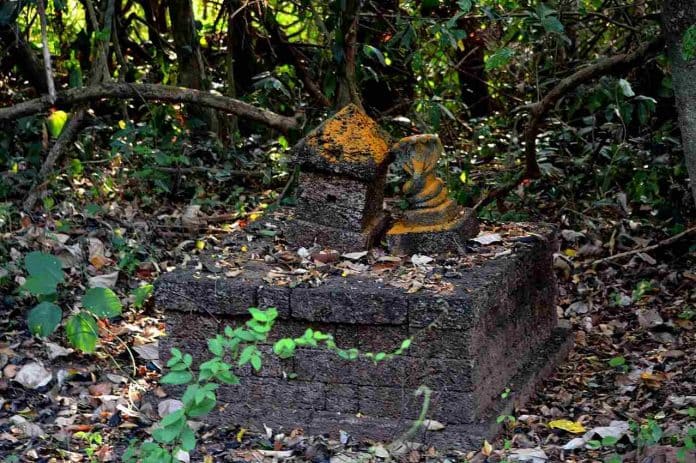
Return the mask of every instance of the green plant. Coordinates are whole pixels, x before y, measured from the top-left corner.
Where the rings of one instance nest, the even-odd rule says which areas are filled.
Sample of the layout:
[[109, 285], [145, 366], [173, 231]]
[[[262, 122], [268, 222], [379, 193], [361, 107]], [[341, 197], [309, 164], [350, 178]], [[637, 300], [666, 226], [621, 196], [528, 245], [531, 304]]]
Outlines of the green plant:
[[682, 56], [685, 61], [689, 61], [696, 58], [696, 25], [691, 25], [685, 32], [683, 36], [682, 43]]
[[[152, 440], [144, 442], [132, 440], [122, 459], [125, 463], [172, 463], [179, 451], [190, 452], [196, 447], [196, 434], [187, 423], [189, 419], [203, 417], [212, 411], [217, 403], [216, 391], [222, 384], [239, 385], [239, 378], [233, 373], [233, 368], [249, 365], [257, 372], [263, 367], [263, 357], [258, 345], [267, 341], [279, 312], [274, 307], [263, 310], [253, 307], [248, 309], [251, 317], [243, 327], [225, 327], [222, 333], [208, 340], [208, 349], [213, 356], [199, 365], [198, 374], [193, 371], [193, 357], [177, 348], [171, 348], [171, 357], [166, 364], [170, 371], [160, 380], [163, 384], [187, 386], [181, 400], [184, 406], [164, 417], [152, 434]], [[361, 356], [376, 362], [385, 361], [403, 353], [411, 345], [411, 339], [404, 340], [398, 349], [390, 353], [382, 352], [377, 353], [369, 352], [361, 353], [355, 348], [345, 349], [339, 348], [331, 335], [308, 328], [302, 336], [295, 338], [283, 338], [274, 343], [273, 352], [281, 358], [293, 357], [297, 347], [322, 345], [343, 359], [354, 360]], [[421, 387], [418, 394], [424, 394], [423, 415], [415, 426], [421, 426], [429, 404], [430, 390]]]
[[643, 280], [638, 283], [636, 287], [632, 293], [632, 300], [635, 302], [639, 300], [646, 294], [653, 290], [654, 288], [651, 282], [647, 280]]
[[96, 453], [102, 445], [103, 441], [102, 435], [98, 432], [89, 432], [79, 431], [74, 434], [73, 437], [84, 441], [88, 444], [85, 452], [90, 462], [97, 462], [99, 461], [98, 457]]
[[[62, 320], [63, 314], [62, 309], [56, 303], [58, 296], [58, 286], [65, 282], [65, 277], [59, 260], [52, 255], [40, 252], [31, 252], [25, 256], [24, 265], [28, 275], [22, 289], [38, 299], [38, 304], [27, 313], [27, 323], [31, 333], [41, 337], [48, 337], [56, 331]], [[93, 352], [98, 338], [98, 330], [96, 318], [110, 318], [121, 314], [122, 308], [121, 302], [111, 289], [96, 287], [87, 290], [82, 298], [82, 310], [70, 316], [65, 323], [65, 329], [68, 339], [73, 346], [84, 352]]]
[[257, 345], [266, 340], [278, 314], [274, 307], [265, 311], [250, 307], [251, 318], [244, 327], [233, 328], [226, 326], [222, 334], [208, 340], [208, 348], [214, 357], [200, 364], [197, 379], [192, 368], [192, 356], [175, 348], [170, 349], [172, 355], [166, 366], [171, 370], [160, 380], [167, 385], [188, 385], [182, 397], [183, 407], [165, 416], [152, 434], [153, 441], [140, 443], [132, 442], [122, 458], [124, 462], [162, 463], [173, 462], [179, 451], [189, 452], [196, 447], [196, 435], [188, 424], [189, 419], [203, 416], [212, 411], [217, 402], [216, 390], [222, 384], [238, 384], [240, 379], [232, 372], [233, 365], [242, 366], [249, 364], [257, 371], [262, 368], [262, 357]]
[[514, 416], [510, 415], [501, 415], [496, 418], [496, 423], [500, 424], [501, 423], [507, 422], [513, 425], [516, 423], [516, 419]]
[[653, 446], [658, 444], [662, 438], [663, 432], [659, 424], [653, 419], [648, 419], [645, 423], [641, 424], [633, 422], [630, 423], [630, 427], [635, 437], [637, 446], [639, 450], [648, 447]]
[[622, 356], [617, 356], [612, 358], [608, 361], [608, 362], [611, 367], [619, 370], [623, 372], [627, 372], [629, 368], [627, 364], [626, 359]]
[[[677, 454], [677, 458], [680, 463], [686, 461], [687, 453], [696, 451], [696, 427], [691, 427], [687, 429], [687, 430], [683, 440], [683, 446], [678, 450]], [[696, 416], [696, 415], [691, 415], [692, 417]]]

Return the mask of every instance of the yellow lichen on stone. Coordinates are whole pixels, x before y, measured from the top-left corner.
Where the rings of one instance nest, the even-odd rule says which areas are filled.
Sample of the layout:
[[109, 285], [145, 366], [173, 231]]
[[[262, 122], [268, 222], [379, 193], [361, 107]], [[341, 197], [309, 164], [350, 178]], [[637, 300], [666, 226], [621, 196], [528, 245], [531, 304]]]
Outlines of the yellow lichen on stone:
[[436, 232], [449, 230], [456, 225], [454, 221], [461, 210], [450, 197], [443, 181], [437, 177], [435, 171], [439, 157], [442, 152], [442, 145], [437, 135], [425, 134], [402, 138], [393, 149], [400, 152], [405, 159], [403, 166], [404, 170], [410, 177], [404, 184], [402, 190], [409, 204], [410, 208], [403, 213], [403, 217], [390, 229], [389, 234]]
[[310, 134], [306, 142], [309, 147], [313, 148], [323, 157], [331, 162], [340, 162], [359, 163], [372, 161], [377, 165], [381, 164], [386, 158], [389, 147], [377, 123], [353, 105], [348, 105], [323, 124], [315, 134]]

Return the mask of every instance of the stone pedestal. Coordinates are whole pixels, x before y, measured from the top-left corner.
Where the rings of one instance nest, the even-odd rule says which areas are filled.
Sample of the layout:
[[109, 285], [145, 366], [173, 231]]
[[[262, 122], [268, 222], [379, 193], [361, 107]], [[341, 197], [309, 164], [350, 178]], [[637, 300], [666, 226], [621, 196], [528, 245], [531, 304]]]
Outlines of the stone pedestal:
[[[435, 292], [424, 289], [412, 294], [390, 285], [385, 279], [371, 276], [329, 276], [319, 287], [275, 287], [263, 280], [272, 267], [260, 261], [250, 261], [234, 279], [182, 269], [162, 276], [156, 284], [155, 304], [166, 312], [168, 337], [160, 341], [162, 360], [167, 361], [170, 347], [177, 346], [194, 355], [196, 362], [209, 357], [205, 341], [227, 325], [240, 324], [247, 320], [247, 307], [276, 307], [280, 313], [272, 339], [301, 335], [308, 326], [334, 335], [339, 347], [356, 347], [362, 351], [393, 351], [409, 336], [414, 342], [404, 355], [378, 365], [364, 358], [348, 362], [323, 349], [298, 349], [294, 357], [283, 361], [271, 355], [271, 346], [265, 346], [264, 368], [257, 374], [247, 369], [239, 372], [243, 385], [221, 387], [218, 394], [223, 404], [207, 422], [258, 428], [269, 425], [276, 431], [302, 428], [309, 433], [329, 433], [336, 438], [342, 429], [356, 438], [389, 441], [407, 430], [420, 412], [422, 399], [413, 395], [418, 387], [426, 384], [433, 392], [427, 416], [446, 425], [441, 432], [420, 432], [409, 440], [434, 444], [442, 448], [479, 448], [484, 438], [490, 439], [498, 432], [497, 416], [510, 412], [515, 402], [524, 401], [541, 378], [551, 372], [555, 364], [566, 354], [571, 342], [568, 332], [557, 327], [555, 302], [556, 284], [551, 264], [555, 242], [552, 232], [543, 229], [515, 244], [513, 252], [471, 267], [464, 266], [442, 280], [450, 290]], [[500, 397], [505, 388], [512, 390], [505, 400]]]
[[479, 231], [479, 225], [478, 221], [470, 209], [466, 209], [457, 217], [443, 224], [418, 226], [402, 226], [398, 223], [389, 229], [386, 235], [388, 247], [392, 254], [401, 255], [423, 254], [428, 255], [450, 253], [463, 253], [466, 241], [477, 235]]

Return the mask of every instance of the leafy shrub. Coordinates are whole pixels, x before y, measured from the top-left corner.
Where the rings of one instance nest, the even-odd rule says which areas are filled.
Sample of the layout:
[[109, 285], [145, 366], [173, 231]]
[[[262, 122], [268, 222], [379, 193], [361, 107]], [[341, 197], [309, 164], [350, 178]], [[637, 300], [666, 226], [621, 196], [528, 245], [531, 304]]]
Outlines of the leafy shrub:
[[[58, 298], [58, 286], [65, 283], [65, 276], [59, 260], [52, 255], [40, 252], [31, 252], [25, 256], [24, 264], [28, 275], [22, 289], [38, 299], [38, 304], [27, 313], [27, 323], [31, 333], [41, 337], [48, 337], [56, 331], [62, 321], [63, 313], [61, 307], [55, 303]], [[96, 287], [87, 290], [82, 299], [83, 310], [71, 315], [65, 323], [65, 329], [68, 340], [77, 349], [89, 353], [95, 351], [98, 334], [97, 318], [110, 318], [120, 315], [122, 311], [122, 305], [116, 294], [111, 289]]]
[[[239, 378], [233, 373], [233, 367], [242, 367], [248, 364], [256, 371], [262, 370], [263, 362], [262, 353], [257, 346], [266, 341], [278, 315], [277, 308], [262, 310], [253, 307], [248, 310], [252, 318], [242, 327], [225, 327], [222, 333], [208, 340], [208, 349], [213, 356], [199, 365], [198, 376], [192, 368], [193, 357], [177, 348], [171, 348], [171, 357], [166, 364], [170, 371], [160, 381], [165, 384], [187, 386], [182, 398], [183, 407], [165, 416], [152, 434], [153, 441], [140, 442], [133, 439], [121, 460], [126, 463], [172, 463], [180, 452], [191, 452], [196, 446], [195, 431], [188, 424], [189, 419], [203, 417], [212, 411], [217, 403], [216, 391], [222, 384], [239, 385]], [[273, 352], [281, 358], [293, 357], [297, 346], [308, 346], [317, 347], [322, 344], [343, 359], [352, 360], [362, 356], [376, 362], [384, 361], [401, 354], [410, 347], [411, 339], [404, 340], [399, 348], [390, 353], [383, 352], [375, 353], [370, 352], [360, 353], [356, 348], [342, 349], [337, 346], [332, 335], [308, 328], [301, 337], [280, 339], [273, 345]], [[427, 411], [427, 401], [423, 407]]]

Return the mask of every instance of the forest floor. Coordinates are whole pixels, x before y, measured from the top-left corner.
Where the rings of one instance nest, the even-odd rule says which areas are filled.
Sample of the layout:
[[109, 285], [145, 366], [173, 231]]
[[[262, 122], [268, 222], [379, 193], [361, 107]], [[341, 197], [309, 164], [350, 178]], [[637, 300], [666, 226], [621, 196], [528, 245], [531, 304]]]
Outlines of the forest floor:
[[[477, 452], [460, 452], [434, 448], [394, 446], [388, 443], [336, 442], [321, 436], [304, 436], [299, 429], [286, 436], [275, 436], [272, 430], [259, 434], [232, 425], [226, 428], [202, 428], [199, 448], [190, 461], [321, 461], [342, 462], [393, 458], [400, 461], [608, 461], [677, 462], [686, 431], [696, 423], [696, 261], [691, 238], [601, 263], [597, 260], [622, 251], [640, 249], [660, 242], [670, 235], [667, 231], [646, 221], [634, 221], [618, 207], [606, 209], [590, 208], [572, 220], [572, 225], [550, 212], [545, 218], [559, 227], [563, 243], [554, 263], [559, 279], [558, 313], [573, 329], [576, 346], [565, 363], [546, 381], [526, 407], [505, 419], [506, 432]], [[139, 310], [133, 306], [133, 290], [144, 283], [152, 283], [160, 273], [187, 261], [192, 255], [221, 246], [225, 233], [242, 232], [245, 224], [260, 217], [262, 208], [235, 219], [229, 214], [208, 218], [195, 206], [168, 204], [146, 210], [139, 203], [119, 200], [95, 208], [63, 201], [49, 213], [8, 222], [1, 236], [12, 257], [0, 279], [11, 282], [0, 289], [15, 288], [23, 282], [23, 254], [32, 250], [50, 251], [60, 257], [70, 283], [58, 297], [65, 312], [75, 308], [88, 280], [97, 278], [115, 290], [127, 307], [122, 316], [100, 324], [101, 346], [94, 355], [84, 355], [67, 348], [66, 340], [55, 334], [48, 341], [30, 336], [23, 316], [33, 300], [13, 290], [0, 301], [0, 461], [118, 461], [118, 454], [132, 437], [145, 438], [159, 413], [144, 396], [155, 396], [164, 409], [169, 398], [158, 384], [161, 370], [156, 347], [164, 328], [162, 317], [150, 304]]]

